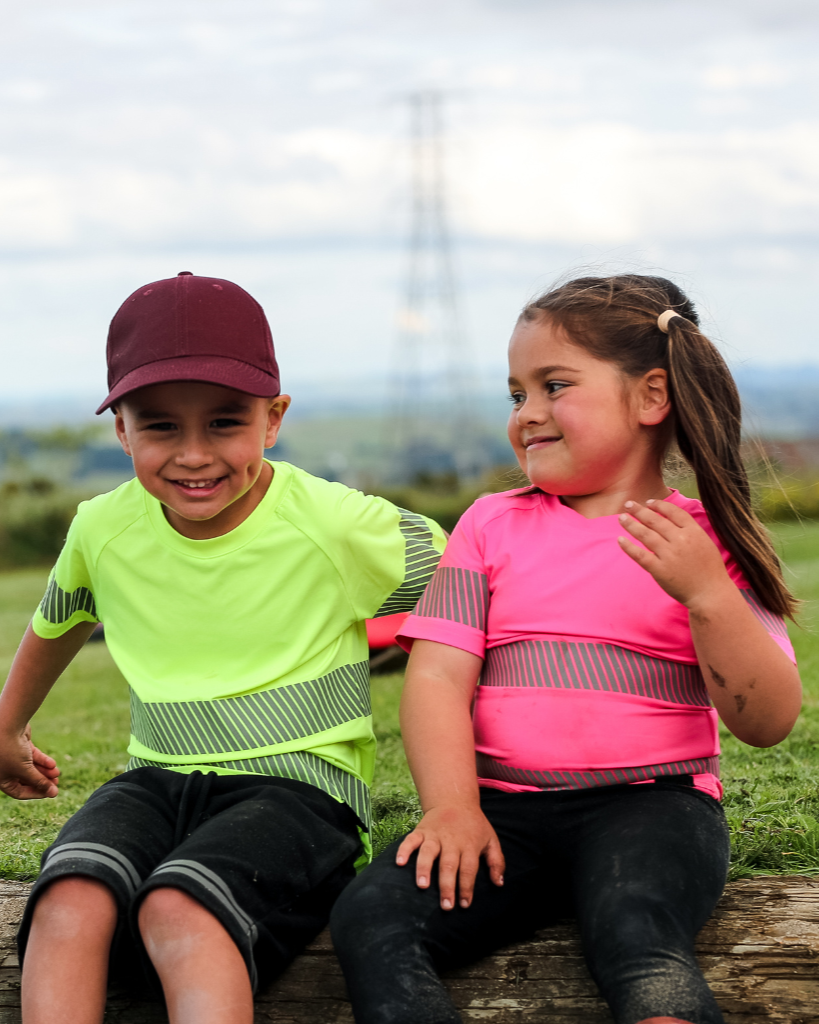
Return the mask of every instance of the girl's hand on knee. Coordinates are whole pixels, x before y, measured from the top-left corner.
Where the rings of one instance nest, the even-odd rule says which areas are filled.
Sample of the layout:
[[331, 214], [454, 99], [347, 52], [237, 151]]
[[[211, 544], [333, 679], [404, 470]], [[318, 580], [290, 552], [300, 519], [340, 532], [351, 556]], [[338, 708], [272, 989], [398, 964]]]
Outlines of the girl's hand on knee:
[[405, 865], [414, 851], [418, 851], [416, 866], [416, 883], [421, 888], [429, 888], [433, 869], [437, 858], [441, 908], [450, 911], [455, 905], [457, 884], [459, 905], [463, 908], [469, 907], [473, 898], [475, 880], [481, 856], [485, 857], [492, 882], [499, 886], [503, 885], [504, 859], [499, 840], [493, 828], [479, 808], [452, 807], [430, 808], [413, 832], [406, 837], [397, 851], [396, 862], [399, 866]]
[[691, 515], [671, 502], [652, 500], [643, 505], [637, 502], [626, 502], [627, 514], [620, 515], [619, 522], [642, 547], [625, 537], [618, 538], [621, 547], [632, 559], [653, 576], [657, 583], [673, 598], [691, 609], [702, 597], [732, 584], [717, 546]]

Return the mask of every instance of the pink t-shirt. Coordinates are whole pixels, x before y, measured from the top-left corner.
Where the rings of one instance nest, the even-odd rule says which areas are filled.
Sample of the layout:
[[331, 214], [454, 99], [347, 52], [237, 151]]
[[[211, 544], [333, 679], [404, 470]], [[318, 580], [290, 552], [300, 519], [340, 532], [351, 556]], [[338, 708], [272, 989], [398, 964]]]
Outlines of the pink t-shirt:
[[[462, 517], [423, 598], [401, 629], [398, 640], [427, 639], [463, 649], [485, 659], [473, 712], [477, 761], [481, 785], [510, 790], [565, 789], [650, 781], [666, 775], [692, 775], [697, 787], [720, 797], [717, 720], [698, 666], [685, 607], [665, 593], [652, 577], [621, 550], [615, 538], [625, 533], [616, 515], [587, 519], [547, 493], [512, 491], [479, 499]], [[793, 658], [784, 620], [763, 608], [712, 529], [701, 503], [673, 491], [668, 500], [692, 514], [718, 546], [729, 574], [775, 641]]]

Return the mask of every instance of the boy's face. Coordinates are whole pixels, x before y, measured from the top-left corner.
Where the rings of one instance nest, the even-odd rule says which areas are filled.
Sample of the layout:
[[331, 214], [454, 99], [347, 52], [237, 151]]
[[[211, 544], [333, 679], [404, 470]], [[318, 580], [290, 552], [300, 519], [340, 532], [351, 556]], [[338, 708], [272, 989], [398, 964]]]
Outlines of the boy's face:
[[286, 394], [270, 400], [216, 385], [188, 381], [164, 383], [143, 388], [126, 395], [116, 406], [116, 431], [125, 451], [133, 458], [135, 473], [145, 489], [165, 506], [168, 520], [178, 532], [195, 540], [223, 535], [238, 526], [260, 502], [272, 478], [270, 468], [263, 460], [263, 450], [274, 445], [283, 416], [291, 400]]

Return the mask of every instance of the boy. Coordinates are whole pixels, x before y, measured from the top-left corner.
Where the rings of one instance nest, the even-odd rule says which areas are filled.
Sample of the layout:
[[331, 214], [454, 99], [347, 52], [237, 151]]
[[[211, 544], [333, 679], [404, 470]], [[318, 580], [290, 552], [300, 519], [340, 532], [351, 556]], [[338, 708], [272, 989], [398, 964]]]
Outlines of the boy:
[[112, 322], [108, 340], [109, 394], [98, 411], [113, 408], [119, 440], [134, 462], [136, 479], [81, 505], [38, 611], [26, 633], [0, 699], [0, 789], [18, 799], [55, 796], [59, 772], [53, 760], [31, 745], [28, 721], [99, 620], [104, 622], [109, 649], [131, 688], [132, 716], [129, 769], [97, 790], [47, 850], [21, 928], [24, 1024], [97, 1024], [103, 1018], [108, 971], [137, 978], [143, 967], [160, 978], [172, 1024], [250, 1024], [253, 989], [282, 969], [325, 925], [333, 901], [366, 856], [374, 741], [370, 717], [365, 619], [413, 607], [435, 568], [445, 538], [438, 525], [376, 498], [310, 476], [292, 466], [264, 461], [263, 450], [273, 445], [290, 398], [282, 394], [269, 328], [261, 307], [236, 284], [186, 273], [142, 287], [125, 301]]

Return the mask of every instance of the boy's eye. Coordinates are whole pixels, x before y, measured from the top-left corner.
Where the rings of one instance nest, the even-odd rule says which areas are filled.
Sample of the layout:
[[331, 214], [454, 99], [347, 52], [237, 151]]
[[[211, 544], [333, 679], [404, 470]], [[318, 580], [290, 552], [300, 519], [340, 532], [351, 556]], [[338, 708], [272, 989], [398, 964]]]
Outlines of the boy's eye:
[[170, 422], [157, 422], [155, 423], [151, 423], [147, 425], [146, 429], [153, 431], [166, 432], [176, 429], [174, 424]]
[[241, 425], [240, 421], [234, 418], [224, 417], [213, 420], [211, 423], [211, 427], [215, 429], [225, 429]]

